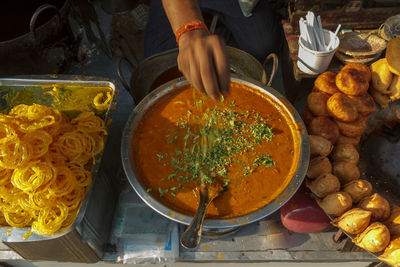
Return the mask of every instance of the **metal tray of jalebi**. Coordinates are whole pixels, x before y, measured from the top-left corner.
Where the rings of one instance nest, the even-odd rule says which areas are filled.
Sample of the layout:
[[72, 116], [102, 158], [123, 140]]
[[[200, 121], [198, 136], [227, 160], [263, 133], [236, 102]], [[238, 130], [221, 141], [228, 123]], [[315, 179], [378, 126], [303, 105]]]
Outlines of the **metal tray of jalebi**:
[[[72, 119], [82, 112], [93, 112], [104, 121], [105, 131], [101, 136], [105, 146], [107, 134], [110, 129], [111, 123], [116, 106], [119, 90], [115, 82], [106, 78], [71, 75], [37, 75], [33, 76], [18, 76], [14, 78], [0, 78], [0, 113], [7, 114], [14, 107], [20, 104], [30, 105], [37, 104], [53, 108]], [[83, 220], [92, 189], [93, 182], [87, 186], [79, 208], [75, 210], [76, 216], [73, 223], [50, 235], [41, 235], [33, 232], [31, 227], [18, 228], [9, 226], [0, 226], [0, 237], [3, 242], [28, 242], [46, 240], [57, 238], [62, 236], [68, 233], [77, 227]], [[94, 180], [99, 169], [102, 156], [102, 151], [95, 158], [85, 165], [86, 169], [91, 172], [92, 178]]]

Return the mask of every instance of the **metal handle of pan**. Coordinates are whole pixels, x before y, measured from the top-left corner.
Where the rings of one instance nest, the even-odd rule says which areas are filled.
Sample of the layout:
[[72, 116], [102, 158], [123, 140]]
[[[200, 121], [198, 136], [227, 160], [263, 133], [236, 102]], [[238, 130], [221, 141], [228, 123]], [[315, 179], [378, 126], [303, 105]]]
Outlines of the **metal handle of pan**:
[[272, 84], [272, 82], [276, 74], [278, 66], [278, 56], [274, 53], [270, 53], [265, 59], [263, 65], [263, 66], [266, 71], [266, 68], [268, 61], [272, 59], [273, 61], [272, 69], [269, 80], [267, 83], [267, 86], [271, 86]]
[[61, 24], [61, 15], [57, 7], [53, 5], [48, 4], [44, 4], [37, 8], [31, 18], [30, 23], [30, 33], [34, 42], [37, 42], [36, 27], [36, 22], [40, 14], [44, 11], [49, 9], [53, 9], [55, 12], [56, 17], [58, 25], [60, 26]]
[[118, 77], [120, 81], [124, 87], [131, 95], [132, 96], [135, 103], [135, 104], [139, 103], [135, 97], [135, 96], [133, 93], [133, 88], [130, 87], [128, 83], [123, 76], [121, 68], [121, 65], [122, 61], [126, 61], [128, 64], [132, 69], [132, 70], [136, 68], [135, 67], [134, 64], [124, 57], [119, 57], [116, 63], [117, 73]]

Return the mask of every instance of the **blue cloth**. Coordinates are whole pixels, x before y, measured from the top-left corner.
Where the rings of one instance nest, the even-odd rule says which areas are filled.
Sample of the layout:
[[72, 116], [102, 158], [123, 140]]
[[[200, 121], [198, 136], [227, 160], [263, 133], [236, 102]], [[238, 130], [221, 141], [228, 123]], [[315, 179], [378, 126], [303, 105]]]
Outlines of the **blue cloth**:
[[[218, 23], [215, 33], [223, 37], [227, 45], [233, 46], [251, 54], [262, 63], [266, 56], [272, 52], [277, 53], [281, 48], [283, 41], [283, 33], [282, 28], [271, 7], [268, 0], [260, 0], [253, 10], [252, 14], [249, 18], [244, 16], [237, 0], [199, 0], [199, 5], [203, 13], [210, 15], [218, 14]], [[174, 34], [162, 6], [161, 0], [152, 0], [151, 3], [149, 17], [145, 33], [145, 57], [177, 47]]]

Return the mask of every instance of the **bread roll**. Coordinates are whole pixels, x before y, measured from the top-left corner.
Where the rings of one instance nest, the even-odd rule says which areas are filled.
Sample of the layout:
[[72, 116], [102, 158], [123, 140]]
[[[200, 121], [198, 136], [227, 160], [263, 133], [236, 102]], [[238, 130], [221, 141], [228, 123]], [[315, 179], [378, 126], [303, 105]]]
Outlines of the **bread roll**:
[[399, 58], [400, 52], [400, 38], [393, 38], [388, 42], [386, 50], [386, 57], [389, 68], [391, 72], [399, 76], [400, 74], [400, 56]]
[[371, 64], [372, 80], [372, 86], [375, 90], [384, 94], [389, 94], [388, 89], [391, 83], [393, 78], [393, 74], [389, 69], [386, 58], [383, 58]]
[[390, 100], [394, 101], [400, 99], [400, 80], [399, 76], [395, 75], [393, 79], [391, 84], [389, 88], [389, 92]]

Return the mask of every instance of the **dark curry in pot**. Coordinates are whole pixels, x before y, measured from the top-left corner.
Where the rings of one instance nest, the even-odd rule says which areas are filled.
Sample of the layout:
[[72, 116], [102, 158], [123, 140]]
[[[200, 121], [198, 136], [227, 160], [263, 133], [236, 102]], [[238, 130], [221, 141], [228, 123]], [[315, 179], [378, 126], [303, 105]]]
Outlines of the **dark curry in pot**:
[[262, 208], [278, 196], [287, 186], [295, 173], [299, 159], [300, 147], [297, 127], [287, 109], [272, 99], [247, 86], [236, 82], [231, 84], [230, 94], [219, 101], [214, 101], [204, 96], [192, 87], [188, 86], [179, 87], [155, 102], [143, 115], [133, 135], [133, 149], [135, 172], [143, 187], [156, 199], [172, 209], [188, 215], [193, 215], [197, 209], [199, 199], [198, 187], [201, 183], [208, 184], [218, 183], [225, 188], [224, 192], [212, 202], [207, 211], [207, 218], [227, 218], [241, 216]]

